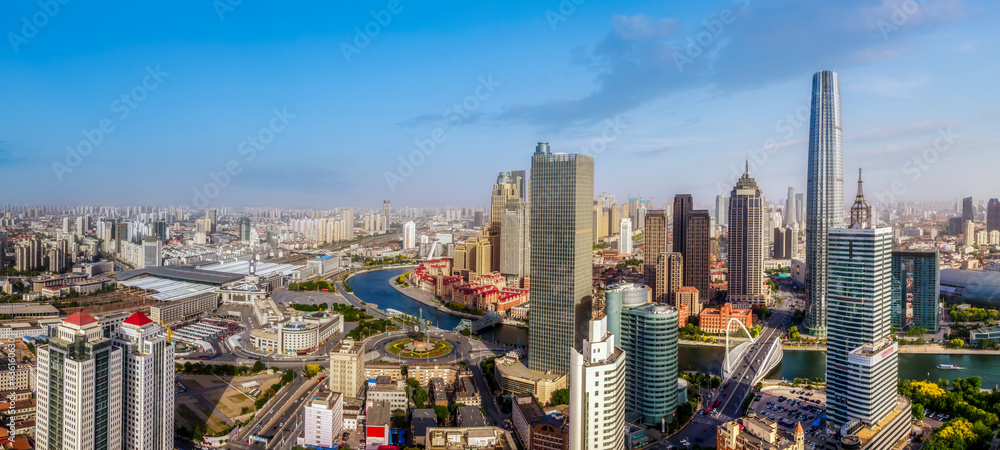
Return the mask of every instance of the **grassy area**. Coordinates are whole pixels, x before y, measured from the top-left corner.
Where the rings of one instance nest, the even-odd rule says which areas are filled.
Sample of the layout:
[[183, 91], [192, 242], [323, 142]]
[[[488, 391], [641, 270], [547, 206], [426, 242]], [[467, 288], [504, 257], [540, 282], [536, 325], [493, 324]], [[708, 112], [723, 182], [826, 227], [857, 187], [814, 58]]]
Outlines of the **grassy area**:
[[409, 351], [405, 347], [416, 340], [412, 338], [405, 338], [391, 342], [391, 343], [385, 347], [392, 354], [406, 358], [433, 358], [449, 354], [453, 349], [452, 344], [442, 340], [432, 340], [433, 346], [425, 351]]

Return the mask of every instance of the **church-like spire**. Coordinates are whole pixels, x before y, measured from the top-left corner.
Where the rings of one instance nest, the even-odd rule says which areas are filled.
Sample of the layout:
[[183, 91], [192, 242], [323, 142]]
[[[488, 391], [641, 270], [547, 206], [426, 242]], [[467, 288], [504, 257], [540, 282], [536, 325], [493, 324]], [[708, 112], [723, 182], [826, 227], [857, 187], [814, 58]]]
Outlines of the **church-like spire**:
[[874, 226], [871, 222], [871, 207], [866, 203], [863, 192], [863, 185], [862, 170], [860, 167], [859, 170], [858, 188], [855, 202], [851, 208], [851, 228], [868, 228]]

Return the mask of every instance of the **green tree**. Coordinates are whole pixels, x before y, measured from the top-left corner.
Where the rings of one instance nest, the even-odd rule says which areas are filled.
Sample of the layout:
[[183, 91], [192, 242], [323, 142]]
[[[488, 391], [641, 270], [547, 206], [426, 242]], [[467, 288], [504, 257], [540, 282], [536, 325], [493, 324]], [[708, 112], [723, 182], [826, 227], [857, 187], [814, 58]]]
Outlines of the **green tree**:
[[554, 392], [552, 399], [552, 405], [569, 405], [569, 393], [568, 389], [561, 389]]
[[722, 380], [720, 377], [716, 376], [711, 378], [711, 388], [714, 389], [718, 388], [722, 384]]
[[[265, 370], [265, 366], [260, 360], [256, 360], [254, 364], [251, 369], [251, 372], [255, 374]], [[189, 364], [191, 363], [187, 363], [185, 364]]]
[[961, 339], [955, 338], [949, 341], [947, 345], [948, 348], [953, 349], [963, 348], [965, 346], [965, 342]]
[[911, 408], [912, 415], [914, 420], [918, 421], [923, 420], [925, 412], [923, 405], [919, 404], [913, 404]]
[[914, 327], [908, 330], [907, 329], [906, 335], [910, 337], [919, 336], [926, 334], [929, 331], [925, 328], [921, 327]]
[[435, 414], [437, 418], [439, 425], [444, 425], [446, 421], [450, 415], [448, 408], [444, 406], [439, 405], [435, 405], [434, 408]]

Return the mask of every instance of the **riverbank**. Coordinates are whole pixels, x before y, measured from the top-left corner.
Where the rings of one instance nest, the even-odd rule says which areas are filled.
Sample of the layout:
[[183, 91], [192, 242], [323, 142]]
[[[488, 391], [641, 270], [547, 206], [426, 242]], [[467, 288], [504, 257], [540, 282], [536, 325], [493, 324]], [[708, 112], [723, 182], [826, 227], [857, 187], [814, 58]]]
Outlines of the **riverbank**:
[[[942, 345], [902, 345], [898, 347], [898, 353], [903, 354], [920, 354], [943, 355], [1000, 355], [1000, 350], [985, 350], [965, 348], [959, 349], [949, 349]], [[783, 350], [790, 350], [813, 351], [825, 352], [828, 349], [824, 346], [799, 346], [783, 344]]]
[[395, 278], [389, 278], [388, 283], [392, 288], [403, 295], [421, 303], [435, 308], [440, 311], [453, 316], [473, 320], [477, 320], [483, 317], [473, 314], [456, 311], [450, 309], [443, 305], [432, 295], [416, 287], [401, 287], [395, 283]]

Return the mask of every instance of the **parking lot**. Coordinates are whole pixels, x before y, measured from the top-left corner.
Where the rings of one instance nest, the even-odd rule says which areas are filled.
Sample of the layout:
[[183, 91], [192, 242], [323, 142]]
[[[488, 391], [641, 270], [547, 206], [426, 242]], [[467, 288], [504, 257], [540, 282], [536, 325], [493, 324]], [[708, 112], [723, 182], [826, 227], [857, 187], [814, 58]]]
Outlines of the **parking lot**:
[[801, 422], [805, 434], [807, 448], [823, 448], [826, 437], [826, 429], [817, 422], [825, 413], [825, 404], [826, 396], [825, 392], [791, 387], [776, 386], [765, 388], [764, 392], [760, 393], [750, 405], [750, 411], [776, 422], [780, 430], [790, 435], [794, 431], [796, 424]]

